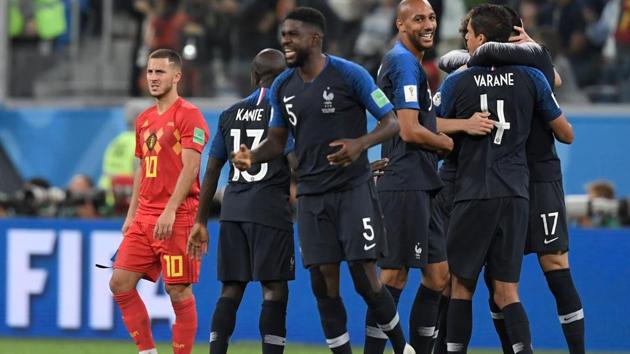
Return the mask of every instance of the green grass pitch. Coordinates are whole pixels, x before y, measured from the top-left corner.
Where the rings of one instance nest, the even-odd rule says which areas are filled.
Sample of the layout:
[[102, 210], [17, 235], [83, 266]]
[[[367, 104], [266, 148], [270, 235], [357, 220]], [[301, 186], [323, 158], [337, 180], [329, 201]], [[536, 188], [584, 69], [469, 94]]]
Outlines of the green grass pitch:
[[[133, 354], [138, 352], [131, 341], [110, 341], [76, 340], [26, 339], [5, 337], [0, 339], [0, 354], [39, 354], [43, 353], [50, 354], [109, 354], [113, 353], [122, 354], [128, 353]], [[318, 346], [312, 345], [288, 344], [285, 353], [290, 354], [328, 354], [331, 352], [323, 345]], [[260, 353], [260, 344], [252, 342], [234, 342], [229, 349], [229, 354], [247, 354]], [[194, 354], [203, 354], [208, 353], [208, 343], [198, 342], [193, 351]], [[169, 343], [158, 343], [158, 353], [173, 353]], [[499, 354], [501, 350], [482, 350], [478, 349], [469, 351], [472, 354]], [[559, 354], [564, 351], [547, 351], [535, 350], [539, 354]], [[363, 352], [356, 346], [353, 352], [358, 353]], [[616, 354], [609, 351], [607, 354]]]

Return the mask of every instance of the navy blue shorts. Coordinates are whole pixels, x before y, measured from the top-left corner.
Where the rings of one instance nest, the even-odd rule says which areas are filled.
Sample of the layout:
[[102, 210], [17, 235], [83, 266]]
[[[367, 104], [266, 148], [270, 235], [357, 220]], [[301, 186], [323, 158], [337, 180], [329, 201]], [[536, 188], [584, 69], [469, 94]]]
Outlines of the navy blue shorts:
[[450, 219], [447, 240], [447, 253], [450, 272], [462, 278], [476, 280], [482, 267], [486, 265], [486, 270], [491, 277], [499, 281], [515, 283], [519, 281], [524, 248], [527, 235], [529, 204], [527, 199], [515, 197], [490, 199], [461, 201], [455, 203]]
[[379, 199], [383, 209], [385, 226], [387, 231], [388, 255], [378, 260], [378, 265], [382, 268], [391, 269], [412, 268], [421, 268], [427, 264], [429, 245], [428, 239], [430, 218], [431, 198], [429, 192], [416, 190], [409, 190], [405, 191], [379, 191]]
[[534, 253], [542, 254], [549, 253], [557, 254], [567, 252], [569, 248], [569, 238], [564, 193], [561, 180], [548, 182], [530, 182], [530, 206], [529, 227], [525, 250], [525, 254]]
[[241, 282], [256, 281], [272, 281], [293, 280], [295, 276], [295, 265], [293, 231], [274, 228], [261, 224], [246, 222], [221, 221], [218, 241], [217, 272], [219, 281], [237, 281]]
[[338, 263], [342, 261], [375, 260], [387, 254], [387, 245], [382, 213], [373, 181], [369, 180], [365, 183], [348, 190], [331, 192], [315, 195], [303, 195], [298, 198], [298, 232], [300, 247], [304, 267], [321, 264]]

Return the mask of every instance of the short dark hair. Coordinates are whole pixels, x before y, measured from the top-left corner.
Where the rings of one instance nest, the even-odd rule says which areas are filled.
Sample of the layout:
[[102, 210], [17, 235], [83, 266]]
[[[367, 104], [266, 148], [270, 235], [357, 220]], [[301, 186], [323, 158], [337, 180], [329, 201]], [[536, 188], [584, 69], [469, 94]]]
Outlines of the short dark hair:
[[156, 50], [155, 50], [149, 55], [149, 59], [160, 59], [164, 58], [168, 59], [169, 63], [171, 63], [180, 68], [182, 67], [182, 60], [180, 55], [175, 51], [171, 49], [158, 49]]
[[326, 20], [323, 14], [319, 11], [313, 8], [309, 7], [299, 7], [289, 13], [285, 18], [285, 20], [294, 20], [309, 24], [317, 28], [324, 34], [326, 33]]
[[513, 30], [513, 15], [503, 6], [492, 4], [482, 4], [473, 8], [470, 12], [470, 20], [471, 26], [476, 35], [483, 34], [485, 35], [488, 41], [501, 42], [507, 42]]

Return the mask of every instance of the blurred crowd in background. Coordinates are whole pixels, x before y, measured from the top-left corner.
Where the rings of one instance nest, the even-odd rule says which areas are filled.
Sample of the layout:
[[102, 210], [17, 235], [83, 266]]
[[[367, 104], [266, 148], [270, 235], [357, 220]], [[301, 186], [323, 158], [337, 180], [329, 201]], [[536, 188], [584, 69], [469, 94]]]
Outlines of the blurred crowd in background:
[[[185, 61], [183, 79], [178, 90], [183, 97], [241, 97], [250, 93], [249, 64], [255, 54], [263, 48], [279, 48], [279, 24], [286, 14], [297, 6], [311, 6], [323, 12], [329, 22], [325, 43], [327, 52], [359, 62], [374, 76], [383, 55], [395, 42], [395, 13], [399, 0], [9, 0], [0, 2], [0, 6], [6, 6], [9, 42], [8, 81], [8, 97], [13, 98], [119, 97], [123, 99], [146, 96], [145, 67], [147, 53], [158, 48], [170, 48], [180, 52]], [[526, 30], [535, 40], [548, 48], [564, 83], [555, 94], [560, 102], [581, 104], [591, 102], [630, 103], [630, 0], [497, 0], [488, 2], [510, 5], [520, 13]], [[0, 216], [27, 216], [97, 218], [124, 215], [129, 202], [135, 159], [133, 155], [134, 132], [120, 133], [103, 154], [103, 176], [98, 182], [85, 175], [76, 175], [68, 185], [61, 188], [52, 188], [45, 179], [37, 178], [25, 181], [21, 189], [10, 193], [0, 193]], [[468, 0], [430, 0], [439, 19], [434, 49], [425, 55], [424, 64], [432, 89], [436, 90], [442, 78], [435, 59], [450, 50], [463, 48], [464, 42], [459, 31], [461, 20], [470, 8], [484, 1]], [[611, 212], [571, 220], [571, 224], [587, 227], [616, 227], [630, 224], [629, 201], [620, 199], [620, 206], [610, 208]], [[597, 181], [586, 186], [584, 191], [588, 198], [617, 201], [613, 184], [607, 181]], [[215, 217], [220, 211], [220, 194], [213, 208]], [[126, 120], [133, 122], [134, 114]]]
[[[392, 46], [395, 31], [394, 22], [397, 0], [9, 0], [10, 68], [9, 97], [41, 97], [81, 95], [143, 96], [145, 88], [143, 71], [147, 53], [156, 48], [171, 48], [181, 52], [186, 62], [181, 94], [190, 97], [243, 96], [249, 92], [249, 62], [261, 48], [278, 46], [278, 30], [280, 21], [289, 10], [301, 5], [315, 7], [326, 15], [328, 22], [326, 45], [328, 52], [359, 62], [375, 75], [382, 55]], [[550, 50], [564, 83], [558, 94], [559, 101], [574, 103], [599, 102], [630, 102], [630, 0], [496, 0], [487, 2], [506, 4], [518, 10], [530, 35]], [[463, 42], [458, 27], [467, 9], [483, 1], [469, 0], [431, 0], [438, 17], [438, 34], [435, 51], [426, 57], [425, 65], [435, 89], [441, 79], [433, 58], [452, 49], [462, 48]]]

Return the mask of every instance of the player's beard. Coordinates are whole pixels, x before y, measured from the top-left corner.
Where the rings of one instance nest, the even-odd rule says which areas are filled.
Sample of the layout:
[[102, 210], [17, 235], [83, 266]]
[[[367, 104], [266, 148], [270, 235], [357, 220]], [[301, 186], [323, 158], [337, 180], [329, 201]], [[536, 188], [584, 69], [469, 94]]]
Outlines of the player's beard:
[[[427, 46], [423, 45], [420, 38], [419, 39], [419, 34], [411, 32], [413, 33], [409, 35], [408, 36], [409, 42], [413, 45], [415, 49], [421, 52], [423, 52], [433, 48], [434, 39], [435, 39], [433, 36], [433, 38], [431, 42], [431, 45]], [[435, 33], [432, 35], [435, 36]]]
[[303, 66], [306, 62], [308, 58], [308, 53], [306, 52], [307, 51], [294, 49], [295, 55], [295, 60], [292, 62], [287, 61], [285, 56], [285, 60], [288, 67], [291, 68], [299, 67]]
[[168, 95], [173, 88], [173, 85], [171, 84], [165, 84], [165, 86], [163, 90], [161, 92], [154, 94], [150, 92], [150, 95], [156, 99], [158, 99], [158, 100]]

